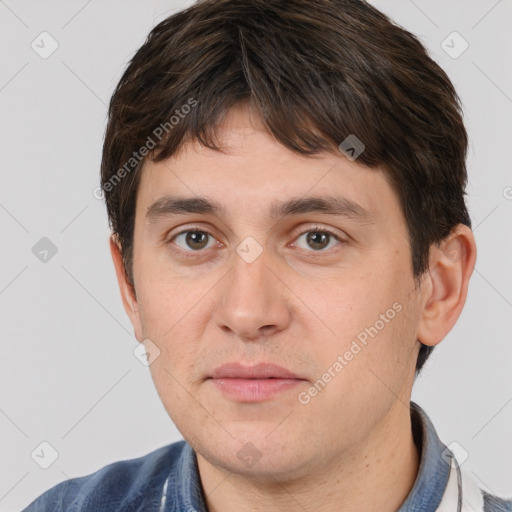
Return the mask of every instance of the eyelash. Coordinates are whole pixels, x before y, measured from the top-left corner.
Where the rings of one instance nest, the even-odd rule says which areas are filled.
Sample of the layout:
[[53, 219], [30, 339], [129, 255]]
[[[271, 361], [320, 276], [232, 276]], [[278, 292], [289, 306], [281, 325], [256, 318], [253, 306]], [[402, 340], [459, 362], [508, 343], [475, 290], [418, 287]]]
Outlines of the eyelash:
[[[187, 251], [173, 246], [172, 241], [180, 235], [193, 232], [198, 232], [206, 234], [215, 239], [214, 233], [205, 228], [193, 227], [181, 231], [173, 235], [171, 239], [165, 241], [165, 244], [169, 246], [174, 253], [187, 258], [194, 257], [203, 252], [203, 250], [191, 251], [193, 250]], [[307, 233], [316, 232], [328, 234], [341, 244], [347, 242], [341, 238], [336, 232], [328, 228], [315, 225], [304, 230], [294, 235], [294, 240]], [[326, 253], [330, 250], [319, 250], [317, 251], [311, 250], [312, 253]]]

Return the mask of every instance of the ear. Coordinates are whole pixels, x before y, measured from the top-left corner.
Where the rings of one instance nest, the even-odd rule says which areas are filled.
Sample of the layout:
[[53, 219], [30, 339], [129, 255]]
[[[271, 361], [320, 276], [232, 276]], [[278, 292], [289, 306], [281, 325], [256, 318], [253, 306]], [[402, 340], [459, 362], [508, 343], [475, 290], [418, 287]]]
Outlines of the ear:
[[476, 246], [473, 233], [469, 227], [459, 224], [452, 231], [449, 236], [440, 243], [439, 247], [432, 245], [430, 254], [429, 269], [422, 280], [421, 288], [422, 304], [420, 323], [417, 337], [424, 345], [433, 346], [441, 342], [455, 324], [462, 310], [466, 300], [469, 282], [476, 262]]
[[124, 308], [133, 326], [135, 335], [138, 341], [144, 340], [142, 326], [140, 316], [139, 307], [134, 287], [130, 282], [126, 274], [122, 257], [121, 247], [115, 236], [116, 235], [110, 235], [110, 248]]

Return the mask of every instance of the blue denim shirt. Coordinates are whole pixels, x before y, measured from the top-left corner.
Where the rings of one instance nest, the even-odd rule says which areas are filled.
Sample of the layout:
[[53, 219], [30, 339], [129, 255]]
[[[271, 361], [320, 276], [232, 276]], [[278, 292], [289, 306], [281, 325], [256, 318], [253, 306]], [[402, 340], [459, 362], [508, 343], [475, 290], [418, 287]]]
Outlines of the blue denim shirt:
[[[89, 475], [64, 481], [45, 492], [28, 506], [23, 512], [173, 512], [207, 512], [195, 453], [187, 442], [179, 441], [160, 448], [140, 458], [115, 462]], [[414, 438], [420, 452], [420, 465], [414, 485], [405, 501], [397, 512], [495, 512], [512, 512], [512, 500], [506, 500], [483, 492], [463, 470], [457, 471], [458, 464], [452, 453], [440, 440], [428, 416], [417, 404], [411, 401], [411, 416]]]

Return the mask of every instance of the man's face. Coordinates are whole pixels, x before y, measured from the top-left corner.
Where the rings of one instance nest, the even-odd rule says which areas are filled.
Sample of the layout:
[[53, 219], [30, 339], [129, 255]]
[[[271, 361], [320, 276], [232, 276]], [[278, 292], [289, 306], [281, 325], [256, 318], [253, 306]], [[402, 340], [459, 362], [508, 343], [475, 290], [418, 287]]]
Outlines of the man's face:
[[[134, 280], [137, 302], [132, 319], [138, 341], [148, 339], [161, 351], [150, 367], [157, 391], [171, 419], [198, 454], [216, 466], [257, 477], [267, 474], [298, 476], [323, 468], [343, 456], [347, 460], [365, 445], [370, 451], [372, 435], [397, 416], [407, 414], [418, 348], [416, 337], [420, 320], [421, 297], [415, 289], [406, 226], [397, 198], [381, 170], [366, 168], [342, 156], [302, 157], [278, 144], [245, 109], [232, 109], [219, 132], [226, 155], [192, 143], [167, 161], [146, 164], [139, 185], [134, 236]], [[226, 363], [237, 363], [247, 367], [263, 362], [280, 365], [301, 379], [270, 382], [264, 378], [257, 392], [254, 382], [212, 379], [215, 370]], [[164, 197], [203, 199], [220, 205], [222, 212], [171, 212], [161, 205]], [[293, 212], [272, 212], [286, 202], [311, 198], [339, 198], [340, 214], [296, 208]]]

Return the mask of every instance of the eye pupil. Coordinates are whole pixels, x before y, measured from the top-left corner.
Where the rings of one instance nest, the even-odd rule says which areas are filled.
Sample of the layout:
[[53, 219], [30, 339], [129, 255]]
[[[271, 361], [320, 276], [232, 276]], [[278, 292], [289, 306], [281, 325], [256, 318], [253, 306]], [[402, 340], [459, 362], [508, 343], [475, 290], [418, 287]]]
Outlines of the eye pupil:
[[324, 233], [317, 231], [313, 231], [307, 234], [307, 241], [310, 246], [315, 249], [321, 249], [325, 247], [328, 243], [330, 235], [326, 233]]
[[201, 249], [207, 244], [207, 240], [208, 234], [200, 231], [192, 231], [187, 233], [186, 238], [186, 243], [191, 247], [197, 249]]

